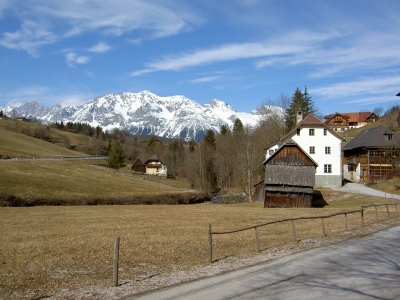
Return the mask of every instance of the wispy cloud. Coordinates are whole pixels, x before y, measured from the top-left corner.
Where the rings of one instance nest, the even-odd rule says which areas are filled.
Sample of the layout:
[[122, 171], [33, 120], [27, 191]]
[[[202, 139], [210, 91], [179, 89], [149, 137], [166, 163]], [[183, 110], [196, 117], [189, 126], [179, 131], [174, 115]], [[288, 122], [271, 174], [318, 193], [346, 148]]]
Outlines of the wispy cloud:
[[43, 86], [27, 86], [11, 92], [4, 96], [9, 99], [6, 105], [13, 107], [18, 107], [32, 100], [35, 100], [45, 105], [51, 105], [59, 104], [64, 107], [74, 105], [80, 105], [94, 98], [93, 94], [83, 93], [64, 93], [57, 90], [56, 94], [49, 87]]
[[332, 38], [338, 33], [328, 34], [322, 34], [297, 32], [288, 35], [281, 38], [273, 39], [263, 43], [254, 43], [232, 44], [223, 45], [209, 49], [195, 51], [191, 53], [186, 53], [175, 55], [166, 56], [152, 63], [148, 63], [145, 69], [132, 72], [131, 76], [138, 76], [147, 73], [170, 70], [180, 70], [185, 68], [208, 64], [226, 61], [266, 57], [280, 55], [293, 55], [297, 53], [304, 53], [311, 50], [315, 43]]
[[207, 76], [209, 77], [204, 77], [191, 80], [188, 82], [197, 83], [202, 83], [209, 82], [217, 80], [217, 79], [221, 77], [219, 76]]
[[48, 87], [42, 86], [28, 86], [24, 87], [9, 93], [4, 97], [12, 100], [8, 100], [6, 105], [8, 105], [12, 107], [18, 107], [29, 101], [34, 100], [40, 101], [43, 95], [47, 94], [48, 93], [50, 89]]
[[90, 57], [81, 55], [81, 56], [74, 52], [69, 52], [65, 54], [66, 58], [66, 62], [69, 67], [74, 67], [76, 63], [77, 64], [86, 64], [90, 59]]
[[[143, 1], [134, 1], [116, 0], [111, 2], [107, 0], [88, 0], [52, 1], [44, 3], [39, 0], [35, 0], [27, 2], [14, 3], [16, 14], [21, 23], [20, 29], [13, 31], [1, 31], [0, 45], [7, 48], [24, 50], [33, 56], [38, 56], [38, 49], [45, 45], [51, 44], [63, 39], [90, 32], [96, 32], [100, 34], [118, 36], [134, 31], [138, 31], [148, 39], [160, 38], [176, 34], [189, 29], [192, 23], [199, 22], [199, 18], [189, 18], [195, 13], [181, 14], [174, 13], [174, 9], [166, 7], [166, 4], [150, 3]], [[0, 15], [1, 13], [1, 1], [0, 3]]]
[[396, 93], [399, 88], [400, 84], [400, 76], [396, 76], [376, 77], [366, 78], [357, 80], [334, 84], [324, 87], [310, 89], [310, 93], [322, 96], [328, 98], [342, 98], [358, 96], [363, 95], [386, 94], [391, 95]]
[[93, 46], [88, 49], [87, 50], [87, 51], [97, 53], [104, 53], [109, 51], [113, 48], [112, 47], [103, 42], [99, 42], [99, 43]]
[[3, 37], [0, 41], [0, 46], [18, 50], [23, 50], [32, 56], [35, 57], [39, 56], [38, 49], [44, 45], [51, 44], [59, 40], [58, 36], [52, 32], [48, 30], [47, 25], [42, 23], [29, 20], [24, 20], [21, 25], [20, 29], [14, 32], [3, 32]]

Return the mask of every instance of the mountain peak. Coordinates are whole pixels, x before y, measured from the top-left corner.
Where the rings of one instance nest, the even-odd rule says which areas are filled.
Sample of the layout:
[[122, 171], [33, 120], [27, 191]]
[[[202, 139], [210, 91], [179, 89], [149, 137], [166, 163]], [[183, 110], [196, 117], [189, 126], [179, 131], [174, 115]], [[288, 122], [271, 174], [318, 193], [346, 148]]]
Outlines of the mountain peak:
[[15, 109], [20, 116], [39, 119], [44, 123], [69, 122], [87, 123], [94, 127], [99, 126], [106, 130], [111, 130], [115, 128], [139, 135], [153, 135], [171, 138], [182, 138], [186, 140], [194, 139], [199, 142], [204, 136], [206, 131], [210, 129], [217, 133], [223, 124], [232, 128], [235, 120], [240, 118], [244, 125], [255, 126], [258, 122], [260, 115], [241, 112], [237, 112], [234, 108], [225, 102], [217, 99], [211, 100], [209, 104], [202, 105], [184, 96], [180, 95], [161, 97], [147, 90], [136, 93], [128, 92], [99, 96], [90, 101], [78, 106], [63, 107], [57, 106], [46, 108], [36, 101], [32, 101], [20, 107]]

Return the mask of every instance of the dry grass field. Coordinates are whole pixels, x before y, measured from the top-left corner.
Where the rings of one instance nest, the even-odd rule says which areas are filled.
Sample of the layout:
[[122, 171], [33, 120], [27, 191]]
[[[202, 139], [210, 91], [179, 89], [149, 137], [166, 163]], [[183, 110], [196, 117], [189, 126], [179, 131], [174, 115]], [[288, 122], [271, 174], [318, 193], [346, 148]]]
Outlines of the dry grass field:
[[[33, 124], [21, 121], [4, 120], [0, 120], [0, 155], [20, 158], [30, 158], [34, 157], [38, 158], [47, 157], [52, 157], [58, 155], [86, 155], [81, 153], [56, 145], [19, 133], [24, 128], [28, 128], [25, 130], [33, 130], [37, 127], [44, 127], [41, 125]], [[85, 137], [83, 136], [50, 129], [53, 138], [60, 138], [59, 134], [64, 134], [70, 136], [70, 139], [80, 139]], [[15, 123], [16, 125], [17, 123], [18, 133], [12, 130]]]
[[[214, 232], [241, 228], [280, 219], [306, 216], [325, 215], [346, 210], [359, 209], [361, 205], [373, 203], [388, 203], [388, 199], [365, 197], [326, 190], [322, 192], [328, 205], [323, 208], [301, 209], [264, 209], [261, 204], [214, 205], [210, 204], [178, 205], [81, 206], [43, 207], [0, 207], [0, 294], [5, 299], [89, 299], [106, 298], [95, 293], [75, 295], [73, 291], [88, 288], [109, 289], [113, 294], [107, 298], [117, 299], [121, 296], [117, 293], [128, 283], [134, 284], [138, 282], [145, 286], [147, 277], [168, 276], [178, 270], [184, 272], [190, 268], [208, 265], [208, 224], [212, 224]], [[254, 230], [228, 235], [214, 235], [214, 259], [222, 261], [242, 255], [255, 254]], [[259, 228], [262, 252], [276, 251], [282, 246], [297, 249], [299, 244], [294, 243], [289, 222]], [[322, 239], [321, 220], [306, 221], [296, 221], [297, 237], [302, 241]], [[120, 277], [121, 287], [112, 289], [113, 244], [116, 236], [121, 237], [120, 254]], [[338, 216], [325, 221], [326, 232], [328, 236], [347, 235], [344, 228], [344, 216]], [[349, 232], [360, 230], [361, 226], [360, 214], [349, 215]], [[366, 214], [366, 223], [367, 227], [376, 222], [374, 209], [369, 209]], [[387, 219], [386, 211], [382, 206], [379, 210], [380, 221]], [[397, 220], [395, 209], [390, 207], [391, 217]]]
[[0, 162], [0, 168], [3, 170], [0, 173], [0, 194], [4, 194], [13, 195], [27, 201], [38, 198], [70, 201], [76, 203], [80, 203], [79, 201], [98, 199], [121, 199], [133, 197], [147, 196], [173, 193], [178, 194], [189, 190], [184, 190], [117, 173], [112, 170], [105, 170], [94, 168], [90, 164], [97, 163], [104, 163], [104, 161], [82, 160], [23, 160], [19, 161], [8, 161]]

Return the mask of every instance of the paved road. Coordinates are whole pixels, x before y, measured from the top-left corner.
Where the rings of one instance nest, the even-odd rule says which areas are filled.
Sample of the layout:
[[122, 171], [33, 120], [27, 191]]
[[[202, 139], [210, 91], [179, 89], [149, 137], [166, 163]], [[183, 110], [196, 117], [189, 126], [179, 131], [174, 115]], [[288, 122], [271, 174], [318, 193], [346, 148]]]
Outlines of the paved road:
[[367, 187], [364, 184], [352, 183], [349, 182], [339, 188], [333, 188], [333, 190], [335, 190], [343, 192], [347, 192], [357, 194], [362, 194], [374, 196], [400, 200], [400, 195], [398, 195], [387, 193], [380, 191]]
[[138, 297], [133, 297], [128, 299], [205, 299], [209, 300], [220, 299], [400, 299], [400, 227], [395, 227], [369, 236], [306, 251], [284, 257], [271, 262], [192, 282], [164, 289]]

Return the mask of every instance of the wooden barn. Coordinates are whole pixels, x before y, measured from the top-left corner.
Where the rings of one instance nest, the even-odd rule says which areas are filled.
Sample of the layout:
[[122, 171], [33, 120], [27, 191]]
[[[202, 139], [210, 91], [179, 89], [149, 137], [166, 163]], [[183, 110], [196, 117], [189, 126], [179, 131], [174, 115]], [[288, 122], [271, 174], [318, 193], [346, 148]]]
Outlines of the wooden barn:
[[144, 173], [146, 173], [146, 165], [139, 159], [137, 159], [132, 166], [132, 170], [135, 172]]
[[313, 189], [315, 185], [315, 175], [317, 164], [309, 155], [296, 144], [293, 140], [289, 139], [271, 156], [264, 162], [265, 168], [264, 207], [312, 207]]

